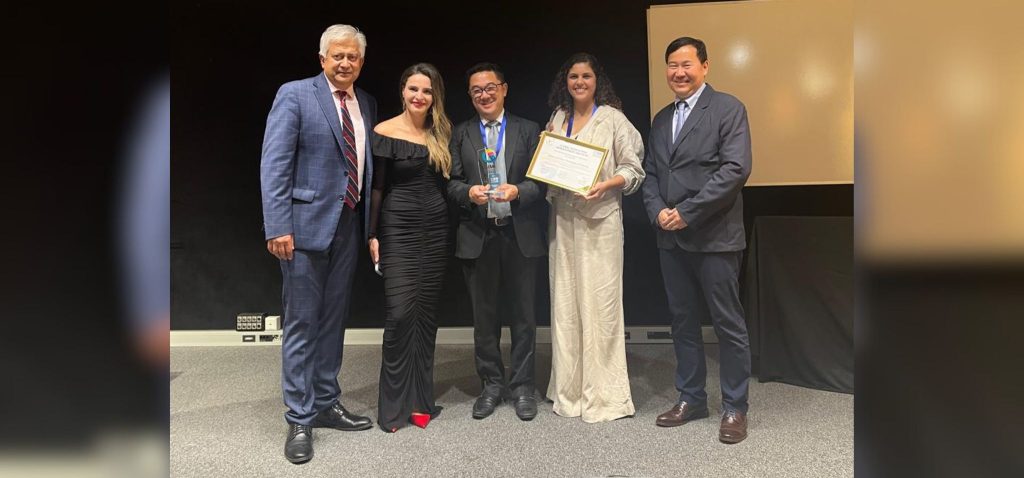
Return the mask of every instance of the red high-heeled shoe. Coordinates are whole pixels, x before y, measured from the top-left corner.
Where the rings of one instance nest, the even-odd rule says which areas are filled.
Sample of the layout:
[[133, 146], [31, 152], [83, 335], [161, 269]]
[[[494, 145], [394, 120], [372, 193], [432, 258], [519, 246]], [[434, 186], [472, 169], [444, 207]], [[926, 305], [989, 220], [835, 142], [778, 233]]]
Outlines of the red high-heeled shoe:
[[410, 421], [416, 426], [420, 427], [421, 429], [425, 429], [432, 417], [428, 414], [416, 412], [412, 412], [410, 417]]

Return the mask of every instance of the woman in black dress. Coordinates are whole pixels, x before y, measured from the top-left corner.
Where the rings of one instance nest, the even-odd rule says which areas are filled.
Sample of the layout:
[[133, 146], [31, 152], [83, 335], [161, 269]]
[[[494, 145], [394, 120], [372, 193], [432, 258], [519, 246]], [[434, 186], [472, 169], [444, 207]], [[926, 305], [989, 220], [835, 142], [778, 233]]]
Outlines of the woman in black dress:
[[369, 246], [371, 258], [383, 274], [385, 297], [385, 320], [380, 381], [378, 423], [383, 430], [393, 432], [411, 421], [422, 427], [441, 410], [435, 403], [433, 389], [433, 361], [437, 324], [435, 316], [447, 260], [448, 232], [445, 184], [450, 172], [451, 158], [448, 146], [452, 127], [444, 111], [444, 87], [439, 71], [430, 64], [420, 63], [407, 68], [400, 79], [403, 113], [377, 125], [372, 146], [374, 158], [374, 177], [372, 193]]

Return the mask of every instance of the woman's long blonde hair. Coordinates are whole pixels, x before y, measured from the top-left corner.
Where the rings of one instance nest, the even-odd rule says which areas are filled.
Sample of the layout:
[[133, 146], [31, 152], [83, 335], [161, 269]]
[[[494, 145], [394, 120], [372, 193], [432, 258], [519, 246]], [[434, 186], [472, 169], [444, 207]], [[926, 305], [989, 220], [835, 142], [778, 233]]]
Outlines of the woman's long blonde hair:
[[[407, 81], [412, 75], [421, 74], [429, 78], [431, 82], [432, 96], [433, 101], [426, 122], [428, 131], [426, 142], [429, 153], [429, 161], [445, 178], [449, 178], [452, 160], [448, 144], [450, 140], [452, 131], [452, 125], [445, 112], [444, 106], [445, 100], [445, 90], [443, 80], [437, 68], [428, 63], [417, 63], [406, 69], [401, 76], [400, 85], [400, 91], [404, 91]], [[403, 109], [405, 103], [403, 98]]]

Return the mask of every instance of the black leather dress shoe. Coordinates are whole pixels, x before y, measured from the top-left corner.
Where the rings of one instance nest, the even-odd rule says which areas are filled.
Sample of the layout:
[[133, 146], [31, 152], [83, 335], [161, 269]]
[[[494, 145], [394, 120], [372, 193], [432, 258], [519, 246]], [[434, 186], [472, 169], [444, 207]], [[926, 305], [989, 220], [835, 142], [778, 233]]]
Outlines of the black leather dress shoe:
[[525, 395], [514, 398], [513, 404], [517, 415], [522, 421], [529, 421], [536, 417], [537, 413], [537, 403], [535, 397], [531, 395]]
[[307, 462], [312, 459], [314, 452], [312, 443], [313, 437], [312, 427], [306, 425], [290, 424], [289, 431], [284, 450], [285, 457], [293, 464], [299, 464]]
[[353, 431], [366, 430], [372, 427], [372, 420], [368, 417], [356, 415], [348, 411], [339, 403], [336, 403], [318, 414], [313, 423], [313, 427], [325, 427], [332, 428], [344, 431]]
[[472, 412], [472, 417], [475, 419], [481, 419], [485, 418], [493, 413], [496, 406], [502, 401], [499, 395], [494, 395], [484, 392], [479, 396], [474, 404]]

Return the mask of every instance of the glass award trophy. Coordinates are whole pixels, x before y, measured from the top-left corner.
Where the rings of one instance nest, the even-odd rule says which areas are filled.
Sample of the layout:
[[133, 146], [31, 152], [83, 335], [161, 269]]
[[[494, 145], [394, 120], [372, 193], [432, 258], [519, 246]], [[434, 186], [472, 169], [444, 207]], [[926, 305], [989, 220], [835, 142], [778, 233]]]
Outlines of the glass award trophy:
[[493, 198], [504, 198], [504, 193], [496, 190], [501, 184], [500, 176], [497, 171], [496, 157], [496, 153], [493, 149], [487, 148], [478, 150], [480, 160], [478, 163], [478, 170], [483, 185], [488, 186], [487, 194]]

